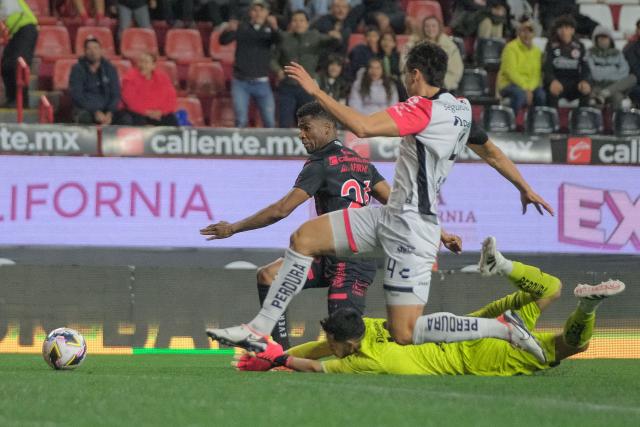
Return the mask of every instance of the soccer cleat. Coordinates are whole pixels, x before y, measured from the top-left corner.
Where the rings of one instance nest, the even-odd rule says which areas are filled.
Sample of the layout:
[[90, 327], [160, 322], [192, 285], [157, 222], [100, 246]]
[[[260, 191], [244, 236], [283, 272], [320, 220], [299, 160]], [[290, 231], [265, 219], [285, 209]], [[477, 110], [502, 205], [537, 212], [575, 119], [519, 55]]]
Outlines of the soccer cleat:
[[535, 337], [531, 334], [518, 314], [508, 309], [504, 314], [497, 318], [509, 328], [509, 342], [515, 347], [525, 351], [533, 355], [539, 362], [543, 364], [547, 362], [546, 355], [542, 347]]
[[574, 290], [574, 295], [578, 298], [594, 301], [597, 300], [602, 300], [608, 297], [616, 295], [624, 291], [625, 285], [622, 281], [610, 279], [597, 285], [578, 284]]
[[499, 273], [498, 264], [501, 264], [504, 259], [501, 253], [497, 250], [495, 237], [489, 236], [483, 241], [479, 264], [479, 270], [482, 276], [488, 277]]
[[243, 324], [243, 325], [222, 329], [207, 329], [206, 332], [209, 337], [213, 340], [215, 340], [224, 345], [243, 348], [249, 351], [262, 352], [266, 350], [267, 346], [268, 337], [260, 334], [247, 325]]

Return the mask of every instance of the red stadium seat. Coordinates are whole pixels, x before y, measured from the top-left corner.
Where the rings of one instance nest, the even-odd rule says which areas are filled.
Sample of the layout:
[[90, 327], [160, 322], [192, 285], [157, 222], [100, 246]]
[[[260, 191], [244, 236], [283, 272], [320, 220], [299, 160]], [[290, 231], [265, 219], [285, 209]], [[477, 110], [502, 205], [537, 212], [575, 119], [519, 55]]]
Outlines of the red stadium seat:
[[188, 119], [192, 124], [194, 126], [204, 126], [204, 121], [202, 107], [199, 99], [194, 97], [181, 97], [177, 99], [177, 110], [186, 110]]
[[178, 70], [176, 65], [174, 61], [168, 60], [157, 60], [156, 67], [164, 71], [169, 77], [175, 88], [179, 88]]
[[357, 45], [365, 43], [366, 39], [364, 34], [356, 33], [352, 33], [349, 38], [348, 45], [348, 52], [352, 52], [350, 51]]
[[232, 76], [235, 59], [236, 41], [226, 45], [220, 45], [219, 38], [221, 31], [214, 31], [211, 35], [209, 41], [209, 55], [214, 59], [220, 61], [225, 72], [226, 80], [230, 81]]
[[235, 127], [235, 116], [232, 99], [228, 97], [213, 97], [210, 109], [210, 126], [215, 127]]
[[414, 21], [414, 23], [420, 23], [426, 17], [430, 16], [434, 16], [438, 18], [442, 24], [443, 18], [442, 10], [440, 5], [437, 1], [425, 0], [412, 0], [408, 3], [406, 11], [406, 15]]
[[179, 64], [186, 64], [202, 60], [204, 57], [204, 53], [200, 34], [197, 30], [189, 29], [173, 29], [168, 31], [166, 40], [165, 49], [167, 57], [175, 61]]
[[78, 62], [76, 59], [61, 59], [55, 62], [53, 74], [53, 89], [63, 91], [68, 89], [69, 85], [69, 78], [71, 71], [72, 67]]
[[51, 15], [49, 4], [49, 0], [26, 0], [26, 2], [38, 20], [38, 25], [54, 25], [58, 22], [57, 18]]
[[190, 93], [202, 96], [212, 95], [221, 93], [225, 91], [225, 80], [224, 71], [221, 64], [218, 62], [196, 62], [189, 65], [187, 81], [187, 86]]
[[403, 52], [411, 36], [407, 35], [397, 35], [396, 39], [397, 43], [397, 48], [398, 52]]
[[116, 60], [111, 60], [111, 62], [117, 70], [121, 82], [123, 78], [127, 71], [132, 68], [132, 64], [131, 61], [124, 59], [114, 59]]
[[148, 52], [158, 56], [159, 51], [158, 46], [158, 41], [154, 30], [147, 28], [126, 28], [122, 34], [122, 39], [120, 43], [120, 52], [125, 58], [134, 59], [142, 52]]
[[113, 34], [109, 27], [95, 26], [85, 26], [78, 28], [75, 40], [75, 51], [76, 55], [82, 55], [84, 52], [84, 43], [88, 36], [92, 36], [99, 40], [104, 55], [110, 58], [117, 56], [116, 54]]
[[40, 57], [47, 61], [55, 61], [56, 59], [73, 57], [70, 40], [69, 33], [66, 27], [62, 26], [41, 26], [39, 29], [39, 35], [37, 41], [35, 52], [35, 56]]

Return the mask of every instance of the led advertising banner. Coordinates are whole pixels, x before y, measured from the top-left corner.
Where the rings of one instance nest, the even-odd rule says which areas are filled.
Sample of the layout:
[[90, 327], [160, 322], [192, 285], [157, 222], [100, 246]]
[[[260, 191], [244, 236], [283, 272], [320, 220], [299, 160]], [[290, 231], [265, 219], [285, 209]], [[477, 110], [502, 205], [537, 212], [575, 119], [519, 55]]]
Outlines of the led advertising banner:
[[[314, 214], [310, 202], [300, 207], [284, 220], [266, 228], [238, 234], [226, 240], [207, 242], [197, 232], [202, 227], [221, 220], [237, 221], [276, 201], [289, 191], [303, 165], [303, 161], [288, 160], [259, 160], [45, 157], [0, 156], [0, 245], [76, 245], [132, 247], [194, 247], [275, 248], [288, 246], [290, 232]], [[488, 235], [496, 235], [503, 250], [513, 252], [591, 253], [640, 254], [640, 168], [607, 166], [519, 165], [520, 170], [535, 190], [552, 204], [556, 212], [555, 217], [539, 215], [532, 207], [526, 215], [522, 215], [518, 191], [494, 170], [485, 164], [457, 164], [453, 170], [439, 195], [439, 213], [442, 225], [449, 231], [462, 235], [466, 250], [479, 250], [481, 240]], [[384, 162], [377, 165], [382, 175], [392, 181], [394, 164]]]

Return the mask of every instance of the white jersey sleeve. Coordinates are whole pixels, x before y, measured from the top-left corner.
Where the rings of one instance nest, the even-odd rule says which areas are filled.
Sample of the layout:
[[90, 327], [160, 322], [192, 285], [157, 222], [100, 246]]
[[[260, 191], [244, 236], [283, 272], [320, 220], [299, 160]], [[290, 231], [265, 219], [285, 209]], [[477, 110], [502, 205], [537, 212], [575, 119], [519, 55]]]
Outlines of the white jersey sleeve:
[[397, 125], [400, 136], [404, 137], [401, 144], [395, 172], [393, 188], [388, 202], [389, 206], [404, 210], [416, 210], [425, 215], [437, 216], [437, 195], [456, 159], [466, 143], [471, 129], [471, 105], [465, 98], [458, 99], [446, 91], [441, 91], [432, 98], [414, 97], [390, 107], [387, 112]]

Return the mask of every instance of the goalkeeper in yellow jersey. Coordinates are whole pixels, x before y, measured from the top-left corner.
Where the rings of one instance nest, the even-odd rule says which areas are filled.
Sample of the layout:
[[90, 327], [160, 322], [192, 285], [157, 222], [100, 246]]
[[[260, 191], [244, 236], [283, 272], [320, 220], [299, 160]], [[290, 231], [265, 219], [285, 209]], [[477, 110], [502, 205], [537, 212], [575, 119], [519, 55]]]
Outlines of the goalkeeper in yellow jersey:
[[[610, 280], [594, 286], [579, 283], [573, 293], [578, 299], [577, 309], [568, 317], [562, 334], [533, 332], [533, 336], [545, 351], [546, 361], [542, 362], [529, 353], [513, 347], [508, 341], [490, 338], [452, 343], [429, 343], [418, 345], [401, 346], [393, 342], [383, 319], [362, 318], [355, 310], [340, 309], [321, 322], [328, 340], [308, 343], [295, 347], [284, 353], [279, 345], [271, 341], [265, 352], [256, 354], [246, 353], [237, 357], [235, 364], [238, 370], [262, 371], [281, 366], [303, 372], [430, 375], [467, 375], [504, 376], [528, 374], [555, 366], [563, 359], [586, 350], [593, 332], [596, 308], [605, 298], [621, 293], [626, 285], [618, 280]], [[506, 259], [497, 249], [495, 238], [489, 237], [484, 241], [480, 261], [480, 273], [486, 276], [502, 274], [519, 290], [470, 314], [479, 318], [501, 318], [506, 315], [519, 320], [524, 331], [533, 330], [542, 311], [561, 294], [561, 281], [535, 267]], [[431, 330], [446, 329], [447, 313], [442, 313], [439, 323]], [[336, 356], [332, 359], [319, 361], [330, 356]]]

